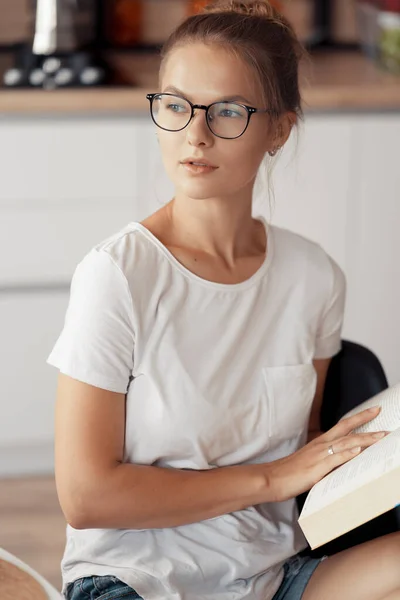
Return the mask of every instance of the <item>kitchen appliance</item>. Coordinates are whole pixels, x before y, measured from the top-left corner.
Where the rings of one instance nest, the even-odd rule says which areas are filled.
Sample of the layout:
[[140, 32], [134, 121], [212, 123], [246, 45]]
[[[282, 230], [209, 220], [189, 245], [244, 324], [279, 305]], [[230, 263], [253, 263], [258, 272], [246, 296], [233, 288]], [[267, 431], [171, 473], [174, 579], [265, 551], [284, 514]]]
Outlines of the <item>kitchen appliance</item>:
[[4, 73], [4, 84], [9, 87], [39, 87], [49, 89], [64, 87], [84, 86], [89, 87], [105, 83], [108, 73], [105, 63], [98, 55], [94, 48], [94, 44], [97, 35], [98, 21], [97, 4], [96, 0], [36, 0], [33, 5], [32, 20], [34, 24], [33, 30], [33, 42], [31, 47], [24, 46], [17, 56], [15, 66]]

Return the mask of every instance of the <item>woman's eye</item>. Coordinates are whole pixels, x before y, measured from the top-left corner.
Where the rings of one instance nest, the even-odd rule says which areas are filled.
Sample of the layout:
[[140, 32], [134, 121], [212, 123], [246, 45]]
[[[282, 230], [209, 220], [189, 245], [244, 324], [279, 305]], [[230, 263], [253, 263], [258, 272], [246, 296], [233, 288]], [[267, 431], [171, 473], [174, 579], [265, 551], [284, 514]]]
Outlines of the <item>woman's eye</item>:
[[238, 112], [228, 109], [224, 109], [220, 111], [219, 116], [224, 117], [232, 118], [241, 116]]
[[169, 104], [167, 107], [168, 109], [173, 111], [174, 112], [179, 112], [179, 108], [184, 110], [186, 108], [177, 104]]

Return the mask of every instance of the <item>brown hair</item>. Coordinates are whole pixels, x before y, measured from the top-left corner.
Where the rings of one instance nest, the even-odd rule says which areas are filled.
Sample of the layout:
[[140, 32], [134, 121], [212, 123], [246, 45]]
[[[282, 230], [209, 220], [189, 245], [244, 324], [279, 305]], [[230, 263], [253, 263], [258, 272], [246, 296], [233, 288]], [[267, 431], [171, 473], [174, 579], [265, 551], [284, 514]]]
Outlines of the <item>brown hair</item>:
[[290, 23], [266, 0], [215, 0], [206, 6], [202, 13], [191, 16], [179, 25], [166, 42], [161, 51], [161, 59], [160, 80], [166, 60], [173, 49], [195, 42], [218, 45], [235, 54], [253, 68], [259, 82], [266, 108], [271, 108], [276, 117], [287, 111], [295, 113], [299, 118], [303, 116], [299, 86], [299, 63], [304, 51]]

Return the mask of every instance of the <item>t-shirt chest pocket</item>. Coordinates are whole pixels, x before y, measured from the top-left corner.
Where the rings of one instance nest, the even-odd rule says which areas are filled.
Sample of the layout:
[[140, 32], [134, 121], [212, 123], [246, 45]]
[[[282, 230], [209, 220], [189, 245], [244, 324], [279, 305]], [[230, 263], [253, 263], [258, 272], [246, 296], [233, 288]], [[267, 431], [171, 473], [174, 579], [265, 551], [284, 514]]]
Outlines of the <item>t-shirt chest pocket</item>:
[[263, 367], [263, 373], [269, 412], [269, 439], [272, 444], [295, 437], [299, 436], [306, 427], [315, 393], [317, 380], [316, 372], [312, 364], [302, 364], [290, 366]]

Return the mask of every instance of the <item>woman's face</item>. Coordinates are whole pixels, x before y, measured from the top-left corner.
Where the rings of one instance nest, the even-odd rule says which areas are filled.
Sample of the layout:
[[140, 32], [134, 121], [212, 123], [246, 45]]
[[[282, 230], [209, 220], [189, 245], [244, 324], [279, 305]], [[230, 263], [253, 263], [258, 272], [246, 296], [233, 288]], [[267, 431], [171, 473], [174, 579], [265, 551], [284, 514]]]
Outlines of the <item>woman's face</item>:
[[[223, 139], [215, 136], [207, 126], [204, 110], [196, 110], [194, 118], [186, 128], [176, 132], [167, 131], [157, 128], [157, 133], [167, 174], [175, 186], [176, 192], [191, 198], [203, 199], [208, 198], [220, 198], [235, 195], [246, 189], [252, 189], [260, 164], [266, 152], [278, 144], [274, 139], [274, 133], [267, 113], [257, 113], [252, 116], [248, 127], [243, 135], [235, 139]], [[246, 64], [223, 49], [198, 43], [185, 46], [172, 51], [165, 64], [161, 82], [161, 92], [177, 94], [196, 104], [209, 105], [213, 102], [235, 98], [237, 102], [259, 108], [269, 108], [263, 105], [260, 93], [251, 70]], [[205, 160], [218, 168], [206, 173], [192, 173], [181, 162], [190, 157], [194, 157], [200, 161]]]

